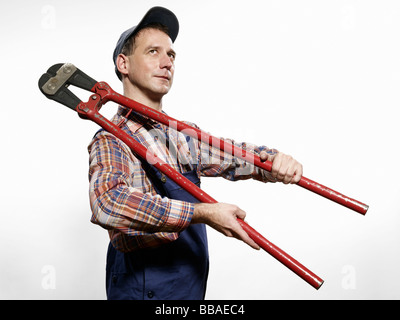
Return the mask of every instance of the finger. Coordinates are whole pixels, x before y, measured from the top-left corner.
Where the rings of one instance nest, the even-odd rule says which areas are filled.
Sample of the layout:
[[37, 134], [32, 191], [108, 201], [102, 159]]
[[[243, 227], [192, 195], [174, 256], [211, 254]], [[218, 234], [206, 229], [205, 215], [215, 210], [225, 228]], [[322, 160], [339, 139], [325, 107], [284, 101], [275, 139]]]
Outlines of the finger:
[[237, 228], [236, 226], [235, 230], [232, 230], [234, 237], [244, 242], [254, 249], [259, 250], [260, 248], [255, 241], [250, 238], [249, 236], [243, 229], [237, 221]]
[[[285, 182], [285, 179], [287, 179], [288, 172], [287, 174], [288, 167], [285, 165], [281, 165], [281, 167], [279, 169], [277, 176], [278, 181]], [[291, 180], [291, 177], [290, 178]]]
[[241, 209], [238, 206], [234, 213], [235, 217], [239, 218], [243, 220], [244, 220], [246, 216], [246, 212]]
[[293, 182], [293, 179], [295, 175], [295, 171], [296, 169], [294, 165], [291, 165], [288, 169], [286, 173], [284, 179], [283, 177], [283, 182], [284, 184], [288, 184]]
[[263, 162], [267, 160], [268, 159], [268, 155], [267, 152], [263, 151], [261, 151], [260, 156], [260, 160]]
[[281, 167], [282, 162], [282, 158], [281, 158], [280, 154], [276, 154], [278, 155], [274, 158], [274, 160], [272, 164], [271, 173], [274, 178], [278, 178], [279, 171]]
[[292, 180], [292, 183], [298, 183], [300, 181], [303, 174], [303, 168], [301, 164], [299, 164], [295, 172], [295, 174]]
[[285, 175], [282, 181], [282, 183], [287, 184], [291, 183], [292, 179], [293, 179], [293, 175], [292, 175], [288, 173], [288, 174]]
[[246, 214], [247, 213], [238, 207], [237, 206], [234, 215], [235, 220], [231, 230], [231, 234], [236, 238], [243, 241], [251, 247], [257, 250], [261, 249], [260, 248], [249, 236], [244, 230], [241, 226], [237, 220], [238, 218], [244, 221]]
[[296, 162], [292, 169], [289, 171], [294, 173], [290, 174], [292, 175], [291, 181], [288, 183], [293, 183], [291, 184], [297, 183], [299, 182], [303, 174], [303, 167], [300, 163]]

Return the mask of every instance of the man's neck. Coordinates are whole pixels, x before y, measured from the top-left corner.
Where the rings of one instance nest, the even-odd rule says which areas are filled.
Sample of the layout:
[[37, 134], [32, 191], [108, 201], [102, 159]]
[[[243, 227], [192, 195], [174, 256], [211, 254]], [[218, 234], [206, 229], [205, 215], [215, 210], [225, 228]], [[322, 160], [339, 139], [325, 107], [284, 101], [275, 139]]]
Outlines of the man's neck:
[[127, 89], [125, 86], [124, 91], [124, 96], [142, 104], [146, 106], [154, 109], [160, 112], [162, 111], [162, 99], [157, 98], [153, 98], [147, 95], [146, 95], [139, 91], [133, 90], [128, 87]]

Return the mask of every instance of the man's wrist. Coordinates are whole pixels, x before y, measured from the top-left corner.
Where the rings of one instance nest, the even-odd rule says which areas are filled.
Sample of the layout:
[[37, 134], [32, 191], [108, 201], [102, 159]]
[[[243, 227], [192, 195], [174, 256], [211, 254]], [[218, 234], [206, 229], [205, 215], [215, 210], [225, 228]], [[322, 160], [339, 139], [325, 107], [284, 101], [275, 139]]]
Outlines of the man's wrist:
[[206, 220], [207, 214], [207, 206], [209, 206], [205, 203], [195, 203], [194, 206], [194, 210], [191, 221], [192, 224], [201, 223], [206, 223], [207, 219]]

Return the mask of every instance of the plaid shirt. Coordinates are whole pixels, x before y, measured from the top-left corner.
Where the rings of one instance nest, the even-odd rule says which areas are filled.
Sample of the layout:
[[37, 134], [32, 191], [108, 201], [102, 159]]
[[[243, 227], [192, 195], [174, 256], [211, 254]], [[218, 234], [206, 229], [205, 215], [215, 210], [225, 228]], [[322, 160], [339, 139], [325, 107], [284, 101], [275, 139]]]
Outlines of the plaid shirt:
[[[91, 221], [108, 230], [111, 242], [116, 249], [125, 252], [131, 251], [141, 248], [157, 246], [177, 239], [179, 233], [189, 226], [194, 209], [194, 204], [187, 202], [170, 199], [157, 194], [152, 184], [138, 159], [125, 143], [106, 131], [100, 131], [94, 138], [88, 148], [90, 156], [89, 178], [90, 182], [90, 202], [92, 213]], [[117, 124], [126, 132], [180, 173], [196, 170], [199, 177], [204, 176], [212, 177], [221, 176], [232, 181], [251, 178], [265, 182], [273, 180], [269, 173], [196, 139], [190, 138], [182, 133], [168, 127], [136, 114], [130, 115], [128, 120], [124, 116], [126, 110], [121, 107], [111, 121]], [[276, 150], [243, 143], [239, 144], [225, 138], [224, 142], [238, 146], [256, 154], [263, 150], [273, 154]]]

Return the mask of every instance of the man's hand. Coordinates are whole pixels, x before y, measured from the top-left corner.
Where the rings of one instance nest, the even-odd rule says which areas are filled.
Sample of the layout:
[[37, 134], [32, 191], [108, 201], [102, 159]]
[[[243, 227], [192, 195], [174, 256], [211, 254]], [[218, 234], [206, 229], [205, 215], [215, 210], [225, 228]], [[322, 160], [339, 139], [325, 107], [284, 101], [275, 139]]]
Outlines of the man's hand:
[[223, 203], [196, 203], [194, 212], [191, 223], [204, 223], [225, 235], [229, 237], [234, 237], [245, 242], [247, 244], [253, 248], [259, 250], [260, 248], [248, 235], [237, 221], [237, 218], [244, 220], [246, 213], [235, 205]]
[[303, 168], [301, 164], [292, 157], [283, 153], [279, 152], [273, 155], [269, 155], [267, 152], [263, 151], [260, 154], [261, 161], [272, 161], [272, 168], [271, 173], [272, 177], [276, 179], [276, 180], [285, 184], [290, 184], [288, 183], [294, 184], [300, 181], [301, 177], [303, 173]]

